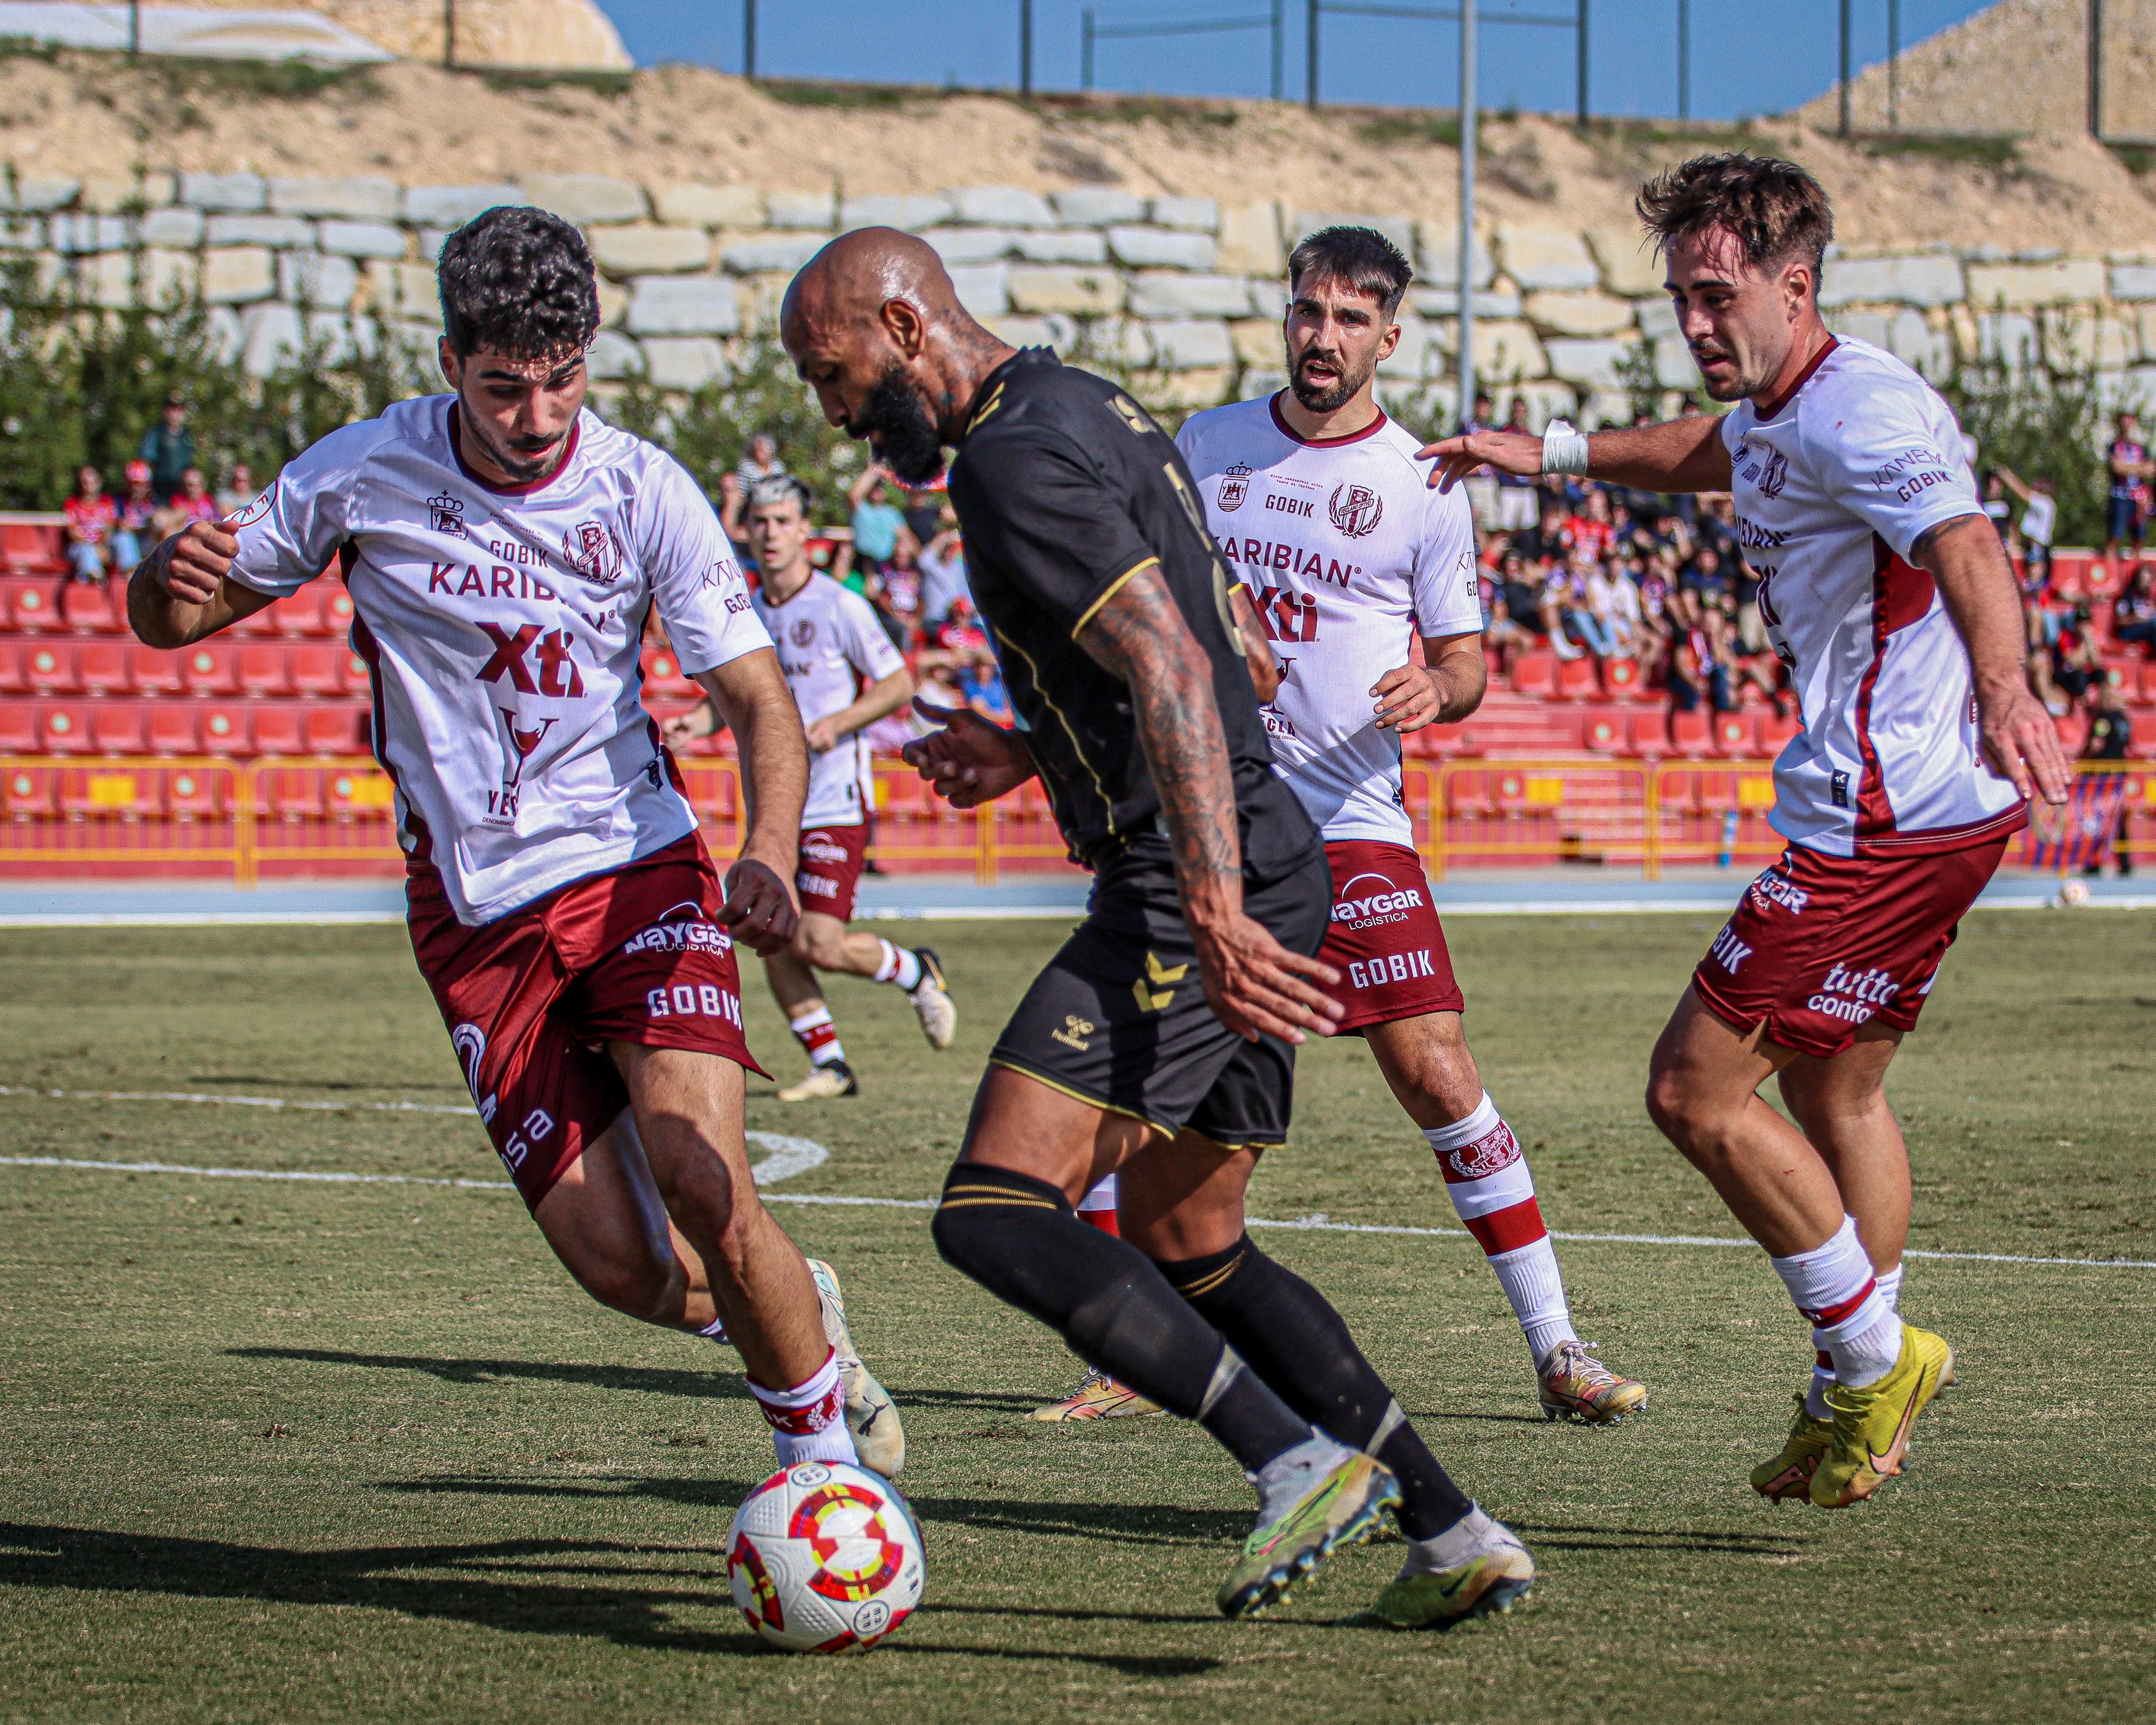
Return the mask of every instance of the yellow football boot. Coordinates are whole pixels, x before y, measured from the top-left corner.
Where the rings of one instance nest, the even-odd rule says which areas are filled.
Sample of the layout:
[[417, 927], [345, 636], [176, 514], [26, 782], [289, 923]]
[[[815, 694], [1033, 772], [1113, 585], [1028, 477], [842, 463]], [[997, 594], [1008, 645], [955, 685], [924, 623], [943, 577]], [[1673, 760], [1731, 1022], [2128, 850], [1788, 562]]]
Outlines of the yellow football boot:
[[1833, 1429], [1832, 1420], [1814, 1417], [1804, 1409], [1805, 1396], [1800, 1393], [1794, 1397], [1798, 1409], [1784, 1448], [1776, 1456], [1754, 1468], [1748, 1477], [1753, 1490], [1775, 1504], [1790, 1498], [1810, 1499], [1811, 1481], [1828, 1449]]
[[1377, 1530], [1386, 1511], [1397, 1506], [1400, 1497], [1397, 1481], [1389, 1470], [1367, 1455], [1330, 1445], [1334, 1460], [1320, 1472], [1318, 1462], [1301, 1466], [1286, 1487], [1296, 1494], [1286, 1502], [1270, 1501], [1216, 1598], [1219, 1610], [1229, 1618], [1252, 1618], [1282, 1598], [1336, 1551], [1366, 1542]]
[[1064, 1423], [1118, 1418], [1162, 1415], [1163, 1409], [1107, 1374], [1091, 1368], [1072, 1393], [1059, 1401], [1035, 1409], [1025, 1416], [1029, 1422]]
[[1563, 1419], [1602, 1425], [1617, 1425], [1628, 1414], [1645, 1410], [1649, 1393], [1644, 1385], [1612, 1373], [1589, 1351], [1589, 1345], [1573, 1339], [1558, 1345], [1538, 1368], [1539, 1399], [1545, 1417], [1553, 1421]]
[[1420, 1548], [1369, 1609], [1342, 1620], [1347, 1625], [1409, 1630], [1441, 1627], [1507, 1611], [1530, 1591], [1537, 1574], [1532, 1558], [1516, 1535], [1476, 1508], [1453, 1539], [1456, 1547], [1424, 1561], [1445, 1566], [1428, 1568], [1419, 1561]]
[[1894, 1368], [1874, 1384], [1858, 1389], [1838, 1384], [1826, 1389], [1826, 1399], [1835, 1415], [1827, 1450], [1812, 1477], [1810, 1495], [1815, 1506], [1839, 1508], [1870, 1497], [1884, 1480], [1902, 1472], [1914, 1421], [1953, 1370], [1953, 1350], [1943, 1337], [1903, 1323], [1901, 1353]]

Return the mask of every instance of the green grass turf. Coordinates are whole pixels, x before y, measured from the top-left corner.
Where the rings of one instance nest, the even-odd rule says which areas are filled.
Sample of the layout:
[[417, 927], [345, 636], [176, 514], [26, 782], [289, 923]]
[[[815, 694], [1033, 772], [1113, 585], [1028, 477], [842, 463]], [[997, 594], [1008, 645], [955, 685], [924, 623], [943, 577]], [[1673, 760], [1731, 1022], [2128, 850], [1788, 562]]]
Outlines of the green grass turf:
[[[1806, 1343], [1756, 1252], [1579, 1243], [1562, 1248], [1584, 1332], [1653, 1388], [1652, 1411], [1615, 1432], [1543, 1424], [1516, 1326], [1469, 1240], [1271, 1230], [1264, 1243], [1332, 1295], [1444, 1460], [1534, 1547], [1543, 1579], [1522, 1610], [1442, 1637], [1332, 1629], [1391, 1573], [1396, 1547], [1348, 1553], [1271, 1619], [1226, 1625], [1209, 1601], [1249, 1509], [1233, 1467], [1194, 1428], [1163, 1420], [1062, 1431], [1018, 1421], [1075, 1375], [1060, 1343], [940, 1266], [918, 1210], [781, 1207], [783, 1222], [844, 1274], [864, 1348], [903, 1404], [914, 1448], [903, 1481], [928, 1539], [928, 1609], [866, 1661], [818, 1661], [764, 1653], [726, 1603], [721, 1542], [731, 1509], [771, 1455], [730, 1353], [603, 1312], [569, 1286], [508, 1192], [307, 1186], [0, 1166], [0, 1719], [1029, 1719], [1668, 1720], [2147, 1717], [2156, 1636], [2144, 1429], [2156, 1378], [2156, 1270], [1913, 1262], [1905, 1305], [1957, 1342], [1963, 1381], [1920, 1425], [1912, 1472], [1847, 1514], [1761, 1505], [1743, 1475], [1779, 1442]], [[1921, 1183], [1915, 1244], [1932, 1250], [2155, 1258], [2156, 917], [2091, 911], [1974, 916], [1893, 1081]], [[460, 1076], [396, 928], [0, 934], [0, 1083], [459, 1103]], [[1645, 1053], [1712, 923], [1671, 916], [1460, 920], [1452, 930], [1486, 1081], [1528, 1144], [1552, 1226], [1573, 1231], [1733, 1235], [1707, 1190], [1656, 1138], [1639, 1102]], [[1007, 924], [935, 928], [965, 1016], [955, 1050], [929, 1055], [893, 992], [838, 983], [834, 1004], [869, 1092], [862, 1100], [788, 1110], [757, 1084], [752, 1125], [815, 1136], [834, 1153], [796, 1190], [921, 1198], [937, 1190], [988, 1040], [1058, 931]], [[498, 1178], [469, 1118], [6, 1097], [7, 1154]], [[1450, 1226], [1429, 1157], [1355, 1043], [1309, 1055], [1295, 1142], [1259, 1173], [1254, 1214]], [[783, 1077], [798, 1061], [752, 974], [752, 1036]]]

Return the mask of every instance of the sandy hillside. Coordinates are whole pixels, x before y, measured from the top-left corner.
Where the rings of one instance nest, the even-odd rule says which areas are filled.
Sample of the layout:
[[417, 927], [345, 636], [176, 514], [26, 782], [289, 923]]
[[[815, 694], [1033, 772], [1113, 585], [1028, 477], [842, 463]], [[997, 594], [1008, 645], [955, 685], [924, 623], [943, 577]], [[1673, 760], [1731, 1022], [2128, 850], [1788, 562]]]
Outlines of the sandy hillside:
[[[634, 64], [612, 23], [592, 0], [456, 0], [457, 59], [459, 64], [536, 68], [566, 68], [626, 70]], [[307, 7], [401, 56], [439, 64], [443, 56], [445, 10], [441, 0], [305, 0]], [[259, 9], [269, 0], [186, 0], [189, 5], [229, 9]]]
[[[1997, 3], [1902, 54], [1898, 69], [1900, 125], [1905, 129], [1971, 134], [2044, 134], [2083, 131], [2087, 122], [2089, 0], [1999, 0]], [[2107, 137], [2156, 139], [2156, 0], [2104, 0], [2104, 131]], [[1884, 131], [1888, 117], [1888, 71], [1883, 63], [1867, 69], [1851, 85], [1851, 126], [1859, 131]], [[1799, 111], [1810, 123], [1830, 128], [1838, 121], [1838, 97], [1831, 90]]]
[[[656, 68], [606, 90], [572, 82], [519, 89], [411, 62], [346, 75], [308, 96], [271, 96], [244, 73], [191, 74], [87, 56], [0, 59], [0, 157], [28, 175], [124, 175], [136, 167], [307, 175], [377, 173], [419, 184], [514, 179], [521, 172], [597, 172], [635, 180], [749, 183], [767, 188], [885, 193], [998, 182], [1045, 191], [1098, 183], [1145, 194], [1209, 195], [1230, 203], [1276, 198], [1292, 208], [1447, 218], [1454, 214], [1457, 157], [1416, 117], [1255, 103], [1060, 102], [1029, 109], [997, 96], [892, 96], [852, 105], [805, 104], [702, 69]], [[2025, 143], [2003, 168], [1914, 153], [1884, 157], [1789, 123], [1770, 123], [1747, 135], [1750, 147], [1792, 152], [1819, 174], [1835, 198], [1843, 244], [1871, 248], [1933, 242], [2094, 251], [2156, 249], [2156, 189], [2083, 136]], [[1565, 126], [1533, 116], [1485, 126], [1485, 218], [1575, 228], [1624, 224], [1640, 177], [1708, 141], [1599, 130], [1584, 140]]]

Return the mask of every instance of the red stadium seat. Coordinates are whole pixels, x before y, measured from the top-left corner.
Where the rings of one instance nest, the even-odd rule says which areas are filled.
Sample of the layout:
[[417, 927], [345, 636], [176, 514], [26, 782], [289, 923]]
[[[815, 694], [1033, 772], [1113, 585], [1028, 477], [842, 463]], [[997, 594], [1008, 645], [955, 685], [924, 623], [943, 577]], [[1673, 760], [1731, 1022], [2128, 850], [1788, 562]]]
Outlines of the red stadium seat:
[[182, 769], [167, 773], [166, 787], [167, 807], [171, 814], [182, 820], [216, 816], [223, 811], [228, 783], [226, 775], [213, 770]]
[[320, 632], [320, 601], [311, 584], [295, 594], [275, 600], [257, 616], [266, 619], [270, 631], [290, 639], [313, 634]]
[[346, 687], [346, 666], [354, 656], [342, 647], [326, 642], [311, 642], [292, 646], [288, 649], [290, 683], [300, 694], [319, 696], [342, 696]]
[[192, 755], [198, 752], [197, 712], [192, 704], [184, 702], [164, 701], [151, 703], [147, 714], [146, 747], [152, 754], [170, 756]]
[[42, 714], [41, 742], [46, 752], [59, 754], [82, 754], [90, 752], [94, 746], [87, 706], [80, 704], [66, 704], [47, 707]]
[[246, 754], [249, 750], [249, 729], [245, 708], [218, 701], [199, 707], [197, 731], [199, 747], [203, 752], [214, 755]]
[[1602, 682], [1606, 696], [1612, 699], [1630, 699], [1640, 692], [1645, 681], [1636, 658], [1621, 657], [1605, 660], [1602, 667]]
[[1450, 815], [1485, 814], [1496, 812], [1496, 803], [1491, 783], [1495, 773], [1480, 768], [1454, 771], [1445, 778], [1446, 813]]
[[278, 621], [275, 614], [276, 603], [273, 603], [240, 619], [232, 625], [228, 633], [239, 638], [258, 639], [275, 637], [280, 632]]
[[9, 574], [63, 574], [67, 568], [64, 526], [61, 522], [17, 520], [0, 521], [0, 569]]
[[1625, 728], [1623, 721], [1615, 715], [1597, 715], [1587, 722], [1583, 738], [1586, 748], [1599, 753], [1620, 753], [1625, 749]]
[[148, 752], [145, 708], [134, 702], [116, 701], [98, 704], [90, 710], [90, 723], [94, 752], [102, 755], [141, 754]]
[[2128, 686], [2127, 699], [2130, 704], [2138, 706], [2156, 706], [2156, 660], [2138, 666], [2137, 680]]
[[1759, 727], [1759, 744], [1763, 757], [1776, 757], [1802, 729], [1801, 719], [1794, 713], [1784, 716], [1770, 712], [1762, 716]]
[[137, 693], [157, 695], [178, 695], [185, 691], [185, 655], [182, 652], [165, 650], [137, 645], [128, 648], [129, 685]]
[[1727, 758], [1753, 758], [1758, 752], [1756, 716], [1734, 711], [1715, 715], [1712, 732], [1716, 752]]
[[393, 809], [394, 785], [387, 773], [373, 768], [355, 768], [331, 771], [322, 775], [322, 795], [329, 813], [341, 819], [382, 815]]
[[1601, 687], [1594, 660], [1585, 656], [1558, 661], [1556, 694], [1561, 698], [1582, 701], [1599, 696]]
[[115, 586], [99, 587], [73, 583], [60, 590], [59, 604], [67, 627], [75, 633], [100, 634], [120, 632], [125, 629], [124, 600], [115, 597]]
[[156, 771], [95, 768], [63, 769], [59, 773], [58, 802], [61, 814], [79, 819], [88, 816], [120, 816], [134, 819], [162, 812], [162, 774]]
[[1525, 696], [1547, 696], [1556, 693], [1558, 661], [1553, 653], [1543, 650], [1535, 650], [1521, 654], [1514, 660], [1512, 673], [1512, 685], [1515, 692]]
[[38, 710], [34, 705], [18, 701], [0, 701], [0, 754], [34, 754], [39, 751]]
[[26, 821], [50, 816], [55, 811], [55, 771], [49, 768], [13, 768], [0, 773], [0, 808], [12, 821]]
[[118, 641], [97, 640], [84, 643], [77, 649], [76, 666], [80, 685], [85, 693], [99, 696], [127, 692], [131, 687], [128, 648]]
[[0, 639], [0, 696], [16, 696], [28, 692], [26, 665], [27, 644], [18, 640]]
[[283, 696], [293, 693], [286, 648], [280, 643], [249, 643], [242, 645], [238, 649], [237, 673], [240, 691], [251, 696]]
[[29, 691], [39, 695], [74, 694], [81, 689], [76, 675], [76, 653], [73, 644], [59, 641], [42, 641], [30, 644], [24, 658], [25, 682]]
[[322, 773], [318, 768], [280, 766], [259, 772], [254, 778], [262, 799], [259, 813], [293, 822], [322, 814]]
[[1710, 753], [1712, 737], [1711, 716], [1705, 711], [1696, 710], [1691, 712], [1676, 711], [1670, 715], [1670, 744], [1673, 752], [1689, 757], [1699, 757]]
[[54, 629], [61, 626], [54, 598], [55, 589], [49, 583], [14, 583], [10, 594], [8, 622], [17, 632], [33, 633]]
[[1666, 713], [1660, 711], [1635, 712], [1628, 721], [1628, 752], [1637, 757], [1661, 757], [1671, 752]]
[[355, 614], [350, 594], [341, 582], [325, 580], [316, 583], [321, 590], [319, 629], [321, 633], [341, 639], [348, 635]]
[[1740, 807], [1739, 774], [1727, 771], [1702, 771], [1686, 774], [1689, 783], [1691, 805], [1704, 813], [1725, 813]]
[[187, 691], [198, 695], [231, 695], [239, 692], [236, 648], [227, 642], [202, 641], [179, 651], [182, 677]]
[[304, 729], [304, 710], [295, 704], [264, 702], [253, 715], [254, 747], [258, 755], [295, 756], [306, 752]]
[[368, 747], [369, 714], [366, 709], [341, 705], [310, 707], [305, 711], [305, 751], [310, 754], [346, 755], [367, 753]]

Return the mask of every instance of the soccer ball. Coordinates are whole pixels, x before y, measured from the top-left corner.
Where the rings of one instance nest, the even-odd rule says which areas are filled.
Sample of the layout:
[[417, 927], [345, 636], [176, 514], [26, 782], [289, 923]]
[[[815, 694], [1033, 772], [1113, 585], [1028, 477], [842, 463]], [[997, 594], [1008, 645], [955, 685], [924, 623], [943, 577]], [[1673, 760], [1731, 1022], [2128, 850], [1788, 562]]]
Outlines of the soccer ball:
[[787, 1651], [834, 1654], [865, 1651], [896, 1630], [920, 1602], [925, 1576], [921, 1538], [909, 1507], [886, 1481], [855, 1466], [803, 1461], [782, 1471], [761, 1483], [738, 1508], [728, 1533], [728, 1575], [732, 1598], [749, 1624], [765, 1640]]
[[2058, 892], [2058, 902], [2062, 906], [2069, 907], [2087, 905], [2093, 896], [2090, 887], [2086, 880], [2075, 879], [2062, 881]]

